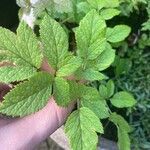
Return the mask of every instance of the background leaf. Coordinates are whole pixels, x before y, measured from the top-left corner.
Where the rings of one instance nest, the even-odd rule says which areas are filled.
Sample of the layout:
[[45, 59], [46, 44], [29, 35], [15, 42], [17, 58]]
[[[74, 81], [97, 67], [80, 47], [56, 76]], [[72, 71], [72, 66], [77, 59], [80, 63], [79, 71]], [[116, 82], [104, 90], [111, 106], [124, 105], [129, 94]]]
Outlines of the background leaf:
[[99, 86], [99, 90], [100, 96], [104, 98], [104, 99], [108, 98], [108, 91], [106, 86], [102, 84]]
[[125, 132], [119, 129], [118, 130], [118, 146], [119, 150], [131, 150], [130, 145], [130, 140], [129, 135]]
[[120, 11], [116, 9], [112, 8], [107, 8], [109, 9], [105, 9], [100, 12], [100, 15], [106, 20], [112, 19], [114, 17], [120, 14]]
[[128, 133], [132, 130], [131, 129], [126, 120], [121, 116], [115, 113], [112, 113], [110, 117], [110, 121], [111, 121], [117, 126], [118, 132], [118, 144], [119, 150], [130, 150], [130, 141]]
[[115, 106], [119, 108], [127, 107], [131, 107], [135, 105], [136, 103], [136, 101], [132, 95], [126, 92], [122, 92], [124, 91], [120, 92], [119, 92], [114, 95], [111, 100], [111, 103]]
[[115, 86], [113, 81], [111, 80], [109, 80], [106, 85], [108, 94], [108, 97], [110, 97], [114, 94]]
[[113, 28], [107, 28], [106, 36], [108, 41], [112, 43], [114, 43], [122, 41], [128, 36], [131, 31], [131, 28], [129, 26], [123, 25], [117, 25]]
[[131, 129], [129, 125], [125, 119], [120, 115], [119, 115], [116, 113], [112, 113], [110, 117], [110, 121], [111, 121], [116, 125], [122, 130], [126, 131], [128, 134], [131, 130]]

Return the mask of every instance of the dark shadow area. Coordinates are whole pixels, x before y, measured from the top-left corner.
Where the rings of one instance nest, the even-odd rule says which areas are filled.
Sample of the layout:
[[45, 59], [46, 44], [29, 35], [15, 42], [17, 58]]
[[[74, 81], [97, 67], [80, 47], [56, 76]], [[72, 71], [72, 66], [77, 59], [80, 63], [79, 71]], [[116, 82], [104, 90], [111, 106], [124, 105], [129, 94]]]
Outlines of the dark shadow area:
[[2, 26], [6, 28], [10, 28], [9, 29], [13, 27], [14, 27], [14, 25], [18, 24], [19, 21], [18, 16], [18, 12], [19, 8], [16, 4], [16, 0], [0, 0], [0, 26]]

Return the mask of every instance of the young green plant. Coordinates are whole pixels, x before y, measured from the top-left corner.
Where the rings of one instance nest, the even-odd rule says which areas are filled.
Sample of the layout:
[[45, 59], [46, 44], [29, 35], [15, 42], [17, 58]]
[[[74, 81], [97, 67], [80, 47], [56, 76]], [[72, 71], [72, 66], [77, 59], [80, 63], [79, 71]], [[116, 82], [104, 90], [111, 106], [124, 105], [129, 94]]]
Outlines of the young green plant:
[[[104, 80], [108, 78], [102, 71], [109, 67], [115, 59], [115, 50], [112, 48], [111, 43], [119, 42], [125, 39], [130, 34], [130, 27], [123, 25], [116, 26], [113, 28], [108, 28], [104, 19], [96, 10], [91, 10], [80, 22], [79, 27], [75, 28], [76, 47], [76, 51], [71, 52], [69, 49], [68, 36], [62, 26], [48, 15], [46, 14], [40, 25], [39, 37], [36, 36], [30, 27], [21, 21], [17, 30], [17, 34], [1, 27], [0, 30], [0, 62], [8, 64], [0, 66], [0, 82], [12, 85], [18, 83], [8, 94], [4, 96], [4, 100], [0, 105], [0, 113], [5, 115], [14, 117], [18, 116], [22, 117], [28, 115], [37, 111], [44, 107], [48, 101], [49, 97], [53, 95], [57, 104], [62, 107], [66, 107], [74, 101], [77, 101], [77, 109], [69, 116], [65, 126], [65, 131], [69, 138], [71, 147], [74, 150], [90, 150], [88, 149], [96, 150], [98, 139], [97, 133], [101, 134], [105, 133], [100, 119], [107, 118], [117, 126], [118, 132], [118, 145], [120, 150], [130, 150], [130, 141], [128, 135], [130, 128], [126, 121], [119, 115], [111, 111], [107, 104], [108, 99], [116, 107], [122, 108], [131, 107], [136, 103], [134, 99], [128, 92], [121, 92], [114, 94], [114, 85], [112, 81], [109, 81], [106, 85], [100, 85], [99, 91], [95, 88], [90, 86], [90, 82]], [[52, 74], [42, 71], [41, 66], [43, 59], [47, 59], [48, 63], [55, 72]], [[72, 80], [68, 80], [70, 76], [74, 76]]]

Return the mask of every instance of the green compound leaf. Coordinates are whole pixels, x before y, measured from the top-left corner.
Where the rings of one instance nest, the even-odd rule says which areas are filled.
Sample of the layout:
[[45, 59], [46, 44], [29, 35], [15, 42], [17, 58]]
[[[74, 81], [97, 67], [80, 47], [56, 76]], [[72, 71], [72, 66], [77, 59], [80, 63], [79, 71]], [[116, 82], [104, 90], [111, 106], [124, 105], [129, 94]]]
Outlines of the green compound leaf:
[[128, 134], [131, 130], [131, 128], [125, 119], [121, 116], [116, 113], [112, 113], [110, 117], [110, 121], [111, 121], [116, 125], [122, 130], [125, 130]]
[[60, 25], [60, 24], [53, 19], [47, 15], [46, 15], [43, 20], [41, 25], [40, 26], [40, 32], [41, 38], [43, 45], [44, 49], [44, 53], [45, 57], [47, 57], [50, 64], [53, 68], [57, 70], [59, 62], [63, 62], [61, 61], [66, 57], [68, 50], [68, 38], [64, 30]]
[[88, 68], [93, 68], [97, 70], [102, 71], [106, 69], [114, 62], [115, 56], [115, 51], [107, 42], [105, 50], [94, 60], [88, 63]]
[[35, 74], [36, 73], [36, 69], [29, 67], [12, 67], [8, 66], [10, 67], [0, 67], [0, 82], [7, 83], [13, 82], [16, 81], [21, 81], [29, 78]]
[[0, 36], [1, 34], [0, 39], [0, 51], [5, 50], [6, 52], [6, 50], [12, 53], [18, 54], [18, 52], [16, 48], [16, 42], [17, 36], [12, 32], [7, 29], [0, 27]]
[[75, 100], [79, 99], [82, 91], [80, 89], [80, 83], [75, 82], [77, 81], [72, 80], [68, 80], [69, 87], [70, 89], [69, 88], [70, 94], [70, 98], [71, 100]]
[[19, 63], [17, 62], [22, 62], [20, 63], [24, 64], [28, 62], [25, 62], [23, 58], [21, 56], [19, 51], [16, 46], [17, 44], [17, 40], [16, 42], [17, 36], [18, 35], [16, 35], [12, 32], [4, 28], [0, 27], [0, 53], [1, 57], [3, 57], [3, 60], [1, 61], [11, 61], [12, 63], [12, 59], [14, 63], [17, 64]]
[[66, 76], [68, 76], [72, 74], [81, 66], [82, 62], [83, 61], [79, 58], [74, 56], [70, 56], [69, 59], [68, 57], [66, 61], [66, 58], [64, 64], [60, 67], [58, 68], [60, 68], [57, 72], [57, 76], [61, 77]]
[[80, 95], [81, 103], [82, 106], [87, 107], [95, 113], [99, 118], [104, 119], [102, 118], [107, 118], [109, 116], [109, 112], [107, 106], [106, 108], [106, 104], [102, 97], [100, 96], [96, 88], [86, 86], [82, 85], [80, 85], [79, 84], [78, 89], [80, 92], [81, 93], [77, 95]]
[[100, 98], [100, 96], [98, 90], [95, 88], [83, 85], [81, 85], [79, 86], [80, 94], [80, 98], [86, 99], [90, 99], [88, 100], [92, 99], [99, 100]]
[[103, 128], [101, 122], [100, 122], [98, 117], [89, 109], [85, 107], [83, 107], [78, 110], [74, 111], [69, 117], [66, 123], [65, 127], [65, 131], [69, 138], [71, 146], [73, 150], [88, 150], [90, 149], [95, 150], [97, 149], [98, 137], [96, 133], [96, 132], [101, 133], [105, 132], [103, 130]]
[[114, 106], [119, 108], [130, 107], [134, 106], [136, 103], [136, 101], [132, 95], [126, 92], [122, 91], [123, 92], [119, 92], [114, 95], [111, 100], [112, 105], [114, 105]]
[[9, 59], [13, 60], [14, 63], [18, 65], [26, 65], [37, 68], [40, 68], [41, 63], [42, 59], [42, 55], [40, 50], [39, 47], [38, 41], [32, 30], [23, 22], [21, 22], [17, 30], [17, 35], [16, 35], [12, 32], [6, 29], [0, 27], [0, 36], [1, 34], [0, 41], [0, 51], [5, 51], [6, 58]]
[[100, 95], [103, 99], [107, 99], [111, 97], [114, 93], [114, 87], [115, 89], [114, 84], [115, 83], [111, 80], [110, 80], [105, 84], [101, 84], [99, 87], [99, 91]]
[[105, 34], [105, 30], [106, 26], [105, 22], [99, 15], [95, 10], [93, 10], [89, 12], [81, 21], [79, 26], [76, 30], [75, 35], [76, 33], [77, 48], [77, 52], [80, 57], [85, 59], [92, 60], [99, 56], [103, 51], [105, 48], [106, 43]]
[[114, 62], [115, 56], [115, 50], [108, 46], [105, 47], [108, 48], [104, 50], [101, 55], [97, 58], [96, 62], [96, 66], [100, 72], [101, 71], [102, 71], [106, 69]]
[[41, 67], [42, 57], [42, 53], [41, 53], [39, 41], [38, 41], [36, 36], [33, 32], [31, 28], [23, 21], [19, 24], [19, 26], [17, 30], [17, 47], [19, 51], [19, 52], [22, 57], [23, 58], [33, 66], [37, 68], [40, 68]]
[[97, 117], [101, 119], [108, 118], [110, 114], [109, 115], [109, 111], [105, 103], [105, 101], [100, 98], [98, 99], [81, 99], [81, 105], [84, 107], [86, 107], [93, 111], [97, 116]]
[[103, 74], [98, 71], [97, 71], [93, 69], [86, 69], [81, 75], [83, 79], [90, 81], [92, 81], [99, 80], [97, 81], [103, 80], [108, 78]]
[[110, 97], [114, 94], [115, 86], [113, 81], [111, 80], [109, 80], [106, 85], [107, 89], [108, 98], [109, 97]]
[[112, 43], [114, 43], [122, 41], [128, 36], [131, 31], [131, 28], [129, 26], [125, 25], [117, 25], [113, 28], [107, 28], [106, 36], [108, 41]]
[[112, 19], [114, 17], [120, 14], [120, 11], [116, 9], [110, 8], [106, 9], [105, 9], [100, 12], [100, 15], [106, 20]]
[[99, 86], [99, 92], [101, 97], [105, 99], [109, 98], [108, 97], [108, 91], [106, 86], [102, 84]]
[[40, 72], [42, 73], [38, 73], [27, 81], [24, 82], [18, 85], [10, 92], [4, 97], [4, 101], [0, 104], [0, 111], [2, 114], [6, 114], [8, 116], [23, 116], [28, 115], [37, 111], [45, 106], [48, 101], [51, 94], [52, 88], [52, 78], [49, 73], [44, 73]]
[[127, 74], [131, 68], [132, 67], [132, 63], [131, 59], [127, 58], [121, 58], [120, 56], [116, 55], [115, 60], [113, 64], [114, 68], [115, 66], [115, 71], [114, 71], [116, 76], [118, 77], [119, 76], [122, 74]]
[[118, 146], [119, 150], [131, 150], [131, 146], [129, 145], [131, 145], [129, 135], [125, 132], [121, 130], [118, 129]]
[[118, 144], [119, 150], [130, 150], [130, 141], [128, 133], [132, 130], [131, 129], [129, 125], [125, 119], [121, 116], [115, 113], [112, 113], [110, 117], [110, 121], [111, 121], [117, 126], [118, 132]]
[[70, 81], [68, 80], [69, 85], [70, 89], [70, 93], [71, 99], [77, 100], [78, 99], [85, 99], [89, 100], [91, 99], [98, 100], [102, 99], [99, 94], [98, 90], [97, 89], [92, 87], [86, 86], [82, 83], [76, 83], [76, 81]]
[[70, 90], [68, 82], [64, 79], [60, 77], [55, 77], [54, 88], [54, 97], [57, 104], [61, 106], [68, 106], [68, 105], [72, 100], [70, 98]]

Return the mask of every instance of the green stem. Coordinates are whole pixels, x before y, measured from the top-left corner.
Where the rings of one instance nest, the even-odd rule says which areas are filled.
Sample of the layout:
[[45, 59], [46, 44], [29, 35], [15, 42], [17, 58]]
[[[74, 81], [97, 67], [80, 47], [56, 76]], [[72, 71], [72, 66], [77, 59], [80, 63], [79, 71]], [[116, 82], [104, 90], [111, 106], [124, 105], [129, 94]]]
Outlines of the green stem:
[[77, 19], [77, 0], [74, 0], [73, 4], [74, 16], [76, 22]]
[[78, 98], [77, 103], [77, 108], [79, 111], [80, 107], [80, 100]]

